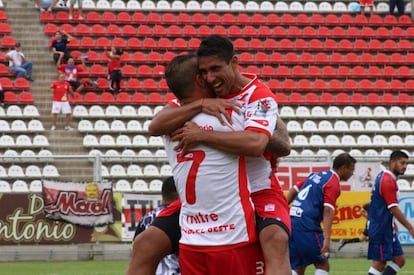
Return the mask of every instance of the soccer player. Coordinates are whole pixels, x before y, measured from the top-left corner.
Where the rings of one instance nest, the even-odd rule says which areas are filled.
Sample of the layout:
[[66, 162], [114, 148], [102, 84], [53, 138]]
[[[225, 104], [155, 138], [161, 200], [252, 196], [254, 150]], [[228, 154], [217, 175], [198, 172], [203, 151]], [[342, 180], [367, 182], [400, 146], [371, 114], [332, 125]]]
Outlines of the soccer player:
[[[178, 259], [178, 241], [180, 234], [178, 224], [178, 213], [165, 217], [158, 217], [161, 211], [166, 208], [172, 203], [178, 199], [178, 195], [173, 177], [169, 177], [164, 180], [161, 191], [162, 197], [162, 202], [160, 206], [152, 211], [143, 216], [138, 224], [134, 237], [132, 254], [131, 258], [131, 262], [128, 268], [127, 274], [145, 274], [168, 275], [180, 275]], [[157, 244], [160, 239], [162, 241], [161, 248], [165, 246], [166, 253], [170, 254], [160, 260], [151, 253], [151, 248], [146, 250], [147, 244], [149, 248]], [[161, 230], [159, 235], [156, 239], [151, 238], [151, 234], [144, 234], [148, 230]], [[155, 257], [159, 263], [158, 265], [149, 265]], [[178, 225], [176, 227], [167, 226], [171, 223]], [[165, 236], [170, 241], [164, 241]]]
[[[290, 224], [286, 200], [278, 183], [271, 170], [271, 166], [269, 162], [270, 156], [267, 152], [265, 158], [261, 152], [244, 150], [247, 144], [259, 141], [252, 136], [255, 135], [252, 125], [247, 125], [248, 130], [240, 132], [222, 132], [208, 131], [200, 132], [199, 128], [191, 123], [186, 123], [184, 128], [176, 132], [176, 137], [181, 138], [182, 144], [186, 143], [192, 146], [196, 143], [205, 142], [210, 146], [232, 153], [255, 156], [254, 158], [248, 158], [248, 175], [251, 182], [256, 183], [255, 188], [256, 192], [253, 196], [262, 217], [258, 219], [258, 228], [260, 232], [260, 240], [266, 260], [266, 274], [291, 274], [288, 253], [288, 240]], [[233, 79], [225, 80], [240, 86], [240, 81], [250, 82], [245, 90], [240, 91], [233, 87], [235, 95], [240, 92], [239, 96], [244, 100], [233, 100], [245, 106], [244, 113], [252, 113], [246, 117], [252, 120], [256, 120], [265, 123], [267, 118], [276, 119], [276, 113], [270, 108], [263, 117], [258, 108], [262, 107], [259, 99], [268, 96], [271, 102], [274, 98], [267, 88], [260, 83], [254, 75], [243, 76], [233, 69], [237, 59], [230, 64], [219, 59], [220, 65], [223, 66], [221, 74], [231, 74]], [[175, 129], [194, 116], [194, 112], [200, 112], [200, 108], [190, 111], [184, 110], [185, 106], [178, 108], [167, 108], [157, 114], [153, 119], [149, 128], [150, 134], [164, 134]], [[271, 141], [268, 137], [258, 142], [263, 144], [269, 141], [267, 148], [276, 157], [288, 155], [290, 151], [289, 137], [284, 122], [277, 117], [277, 128]], [[210, 39], [218, 38], [218, 43], [213, 43], [213, 49], [207, 50], [214, 55], [221, 56], [223, 48], [227, 59], [231, 59], [234, 55], [232, 43], [224, 38], [214, 36]], [[241, 140], [239, 135], [251, 136], [248, 140]], [[211, 101], [219, 99], [203, 99], [203, 101]], [[169, 118], [174, 118], [174, 123], [169, 122]], [[206, 141], [209, 137], [213, 139]], [[251, 98], [253, 102], [248, 102]], [[252, 93], [254, 95], [246, 95]]]
[[[414, 238], [414, 228], [404, 216], [398, 205], [397, 193], [398, 191], [397, 178], [405, 173], [408, 163], [408, 155], [400, 150], [391, 152], [388, 169], [381, 171], [377, 176], [371, 194], [370, 211], [368, 217], [368, 234], [369, 238], [368, 255], [368, 259], [372, 260], [372, 264], [368, 272], [369, 275], [377, 275], [381, 274], [388, 275], [394, 275], [404, 266], [405, 262], [404, 254], [399, 241], [396, 235], [396, 230], [394, 222], [394, 217], [407, 229]], [[387, 261], [392, 261], [387, 267], [386, 266]]]
[[[340, 180], [346, 181], [353, 175], [356, 161], [353, 157], [346, 153], [342, 153], [335, 158], [331, 170], [312, 173], [303, 181], [297, 184], [290, 189], [287, 196], [289, 204], [293, 201], [290, 211], [292, 226], [292, 234], [289, 244], [290, 261], [293, 275], [303, 275], [307, 266], [311, 264], [315, 265], [315, 275], [325, 275], [329, 274], [329, 259], [331, 229], [335, 211], [335, 207], [336, 201], [340, 194]], [[320, 227], [322, 222], [323, 228]]]

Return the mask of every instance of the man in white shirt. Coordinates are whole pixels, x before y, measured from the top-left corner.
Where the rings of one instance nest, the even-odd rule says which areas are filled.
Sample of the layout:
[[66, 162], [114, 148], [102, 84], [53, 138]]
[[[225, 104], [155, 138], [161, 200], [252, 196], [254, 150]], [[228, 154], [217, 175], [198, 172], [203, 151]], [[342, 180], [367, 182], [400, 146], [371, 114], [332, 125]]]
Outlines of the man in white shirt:
[[12, 72], [17, 73], [16, 78], [19, 78], [24, 77], [28, 80], [33, 81], [32, 76], [32, 62], [27, 60], [26, 59], [22, 51], [21, 50], [21, 43], [17, 42], [14, 49], [10, 51], [6, 54], [6, 58], [9, 62], [9, 70]]

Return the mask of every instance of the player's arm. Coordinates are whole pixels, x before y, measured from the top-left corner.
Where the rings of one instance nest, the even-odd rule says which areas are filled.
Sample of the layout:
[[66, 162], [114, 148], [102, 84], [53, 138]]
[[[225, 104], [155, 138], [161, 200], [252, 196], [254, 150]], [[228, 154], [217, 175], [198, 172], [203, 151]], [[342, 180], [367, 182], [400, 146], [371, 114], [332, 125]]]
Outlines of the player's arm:
[[202, 130], [193, 122], [186, 122], [183, 127], [173, 133], [172, 140], [180, 142], [175, 149], [181, 150], [184, 155], [186, 151], [199, 144], [203, 144], [228, 153], [233, 154], [257, 157], [262, 156], [270, 137], [264, 133], [260, 132], [246, 130], [246, 131], [223, 132], [217, 131], [206, 131]]
[[401, 210], [400, 209], [397, 205], [390, 207], [390, 210], [396, 219], [406, 228], [407, 228], [411, 235], [414, 237], [414, 228], [411, 224], [405, 217]]
[[128, 275], [151, 274], [155, 274], [158, 264], [162, 258], [166, 256], [171, 253], [172, 249], [172, 245], [170, 240], [166, 233], [160, 229], [154, 226], [150, 226], [150, 227], [141, 233], [134, 239], [132, 252], [128, 268], [125, 274]]
[[331, 232], [334, 215], [334, 209], [330, 206], [325, 205], [324, 207], [322, 224], [323, 228], [324, 241], [323, 246], [321, 250], [321, 255], [325, 255], [330, 252], [330, 251]]
[[265, 150], [271, 153], [273, 157], [277, 158], [289, 155], [291, 150], [291, 145], [289, 136], [286, 125], [282, 119], [278, 116], [275, 130], [272, 137], [269, 141]]
[[291, 204], [296, 197], [298, 193], [298, 192], [294, 185], [288, 192], [286, 196], [288, 204], [289, 205]]
[[202, 98], [204, 99], [199, 99], [179, 107], [175, 107], [168, 105], [154, 116], [149, 126], [149, 131], [150, 135], [155, 136], [166, 135], [180, 128], [188, 121], [201, 112], [217, 117], [223, 125], [226, 121], [231, 124], [232, 123], [230, 115], [226, 110], [229, 109], [238, 112], [240, 106], [236, 101], [222, 99]]

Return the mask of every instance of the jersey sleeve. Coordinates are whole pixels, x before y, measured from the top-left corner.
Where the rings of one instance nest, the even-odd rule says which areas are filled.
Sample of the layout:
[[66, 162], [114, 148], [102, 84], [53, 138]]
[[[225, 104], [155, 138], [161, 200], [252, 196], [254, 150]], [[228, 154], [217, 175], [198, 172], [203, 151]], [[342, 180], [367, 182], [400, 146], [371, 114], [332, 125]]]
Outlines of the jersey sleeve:
[[307, 178], [295, 184], [293, 187], [298, 193], [299, 191], [302, 187], [306, 181], [307, 179]]
[[324, 206], [327, 206], [333, 208], [331, 209], [335, 209], [336, 201], [340, 194], [340, 186], [338, 181], [335, 177], [331, 177], [324, 187]]
[[277, 103], [272, 94], [269, 90], [264, 87], [258, 87], [251, 96], [246, 108], [245, 126], [245, 130], [250, 130], [265, 133], [270, 139], [276, 126], [278, 107]]
[[397, 189], [398, 190], [396, 181], [390, 175], [386, 174], [384, 174], [384, 176], [381, 182], [380, 193], [381, 195], [384, 199], [386, 203], [388, 208], [398, 205], [397, 193]]

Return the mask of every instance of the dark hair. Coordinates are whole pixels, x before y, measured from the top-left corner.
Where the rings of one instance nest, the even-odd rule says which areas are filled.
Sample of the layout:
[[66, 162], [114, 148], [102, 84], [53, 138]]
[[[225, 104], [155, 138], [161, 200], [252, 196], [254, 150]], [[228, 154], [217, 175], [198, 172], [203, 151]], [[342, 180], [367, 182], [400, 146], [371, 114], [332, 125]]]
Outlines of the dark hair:
[[175, 200], [178, 196], [178, 195], [175, 184], [174, 178], [172, 176], [167, 178], [163, 181], [163, 182], [161, 191], [163, 199], [166, 200]]
[[197, 72], [197, 61], [196, 56], [193, 52], [188, 54], [180, 55], [176, 56], [170, 61], [165, 70], [165, 76], [167, 84], [169, 88], [174, 94], [177, 98], [181, 100], [186, 98], [190, 96], [193, 92], [195, 83], [195, 79]]
[[123, 50], [121, 49], [116, 49], [115, 52], [116, 55], [122, 55], [123, 54]]
[[409, 158], [407, 154], [404, 152], [400, 150], [395, 150], [397, 151], [393, 151], [390, 156], [390, 161], [393, 160], [397, 160], [401, 158], [405, 158], [407, 159]]
[[222, 59], [223, 59], [228, 65], [234, 55], [234, 50], [233, 43], [228, 39], [224, 37], [217, 35], [211, 35], [202, 41], [198, 49], [197, 53], [198, 57], [217, 56]]
[[341, 153], [334, 159], [333, 164], [333, 169], [338, 169], [343, 166], [349, 167], [348, 166], [351, 164], [355, 164], [357, 160], [347, 153]]
[[21, 46], [21, 43], [20, 42], [16, 42], [15, 45], [16, 48]]

